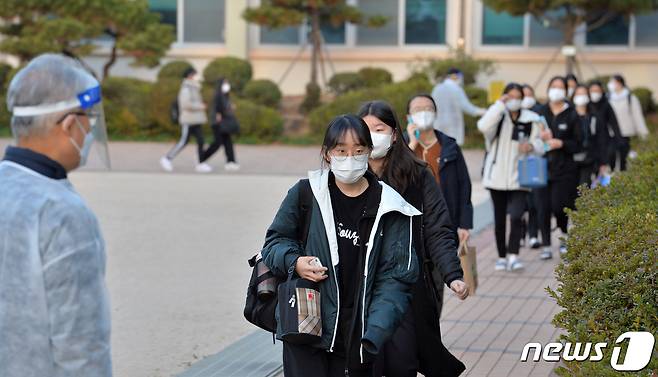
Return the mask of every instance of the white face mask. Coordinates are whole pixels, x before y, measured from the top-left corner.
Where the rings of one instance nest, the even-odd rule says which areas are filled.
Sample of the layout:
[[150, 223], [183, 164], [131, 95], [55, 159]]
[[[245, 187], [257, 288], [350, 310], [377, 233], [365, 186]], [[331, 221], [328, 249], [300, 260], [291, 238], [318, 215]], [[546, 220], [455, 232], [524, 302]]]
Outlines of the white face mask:
[[371, 136], [373, 143], [373, 149], [370, 155], [370, 158], [377, 159], [385, 157], [391, 147], [392, 143], [392, 134], [375, 133], [371, 132]]
[[330, 168], [337, 180], [345, 184], [353, 184], [363, 177], [368, 167], [368, 158], [350, 156], [339, 160], [332, 156], [331, 157]]
[[584, 106], [588, 104], [589, 103], [589, 99], [587, 95], [576, 95], [575, 97], [574, 95], [573, 101], [576, 106]]
[[536, 99], [533, 97], [524, 97], [524, 98], [521, 103], [522, 108], [527, 109], [531, 109], [536, 103]]
[[411, 116], [413, 123], [418, 126], [420, 130], [427, 130], [432, 128], [434, 121], [436, 117], [436, 113], [431, 111], [421, 111], [413, 114]]
[[567, 93], [569, 97], [572, 97], [575, 91], [575, 89], [570, 87], [569, 86]]
[[615, 82], [611, 80], [607, 83], [607, 87], [609, 92], [616, 92], [617, 88], [617, 86]]
[[602, 97], [602, 93], [597, 92], [593, 92], [589, 94], [592, 102], [594, 103], [598, 103], [601, 99]]
[[228, 93], [231, 89], [231, 87], [229, 83], [226, 82], [222, 84], [221, 89], [223, 93]]
[[80, 147], [72, 137], [68, 138], [74, 147], [78, 150], [80, 157], [79, 167], [86, 165], [90, 151], [92, 145], [94, 140], [93, 132], [86, 132], [83, 126], [80, 122], [76, 116], [75, 118], [77, 125], [80, 129], [85, 135], [82, 147]]
[[566, 95], [566, 91], [564, 89], [558, 88], [550, 88], [548, 92], [548, 95], [550, 102], [559, 102], [564, 100]]
[[522, 107], [522, 101], [519, 99], [510, 99], [506, 101], [505, 105], [507, 109], [511, 112], [515, 112], [520, 110]]

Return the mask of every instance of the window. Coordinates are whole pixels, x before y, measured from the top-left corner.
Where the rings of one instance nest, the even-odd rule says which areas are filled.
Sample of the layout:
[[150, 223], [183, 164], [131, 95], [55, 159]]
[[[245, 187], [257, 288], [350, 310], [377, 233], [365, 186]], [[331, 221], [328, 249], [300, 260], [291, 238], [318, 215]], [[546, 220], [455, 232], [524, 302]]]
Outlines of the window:
[[157, 13], [161, 14], [161, 22], [167, 24], [172, 25], [176, 31], [177, 27], [177, 0], [149, 0], [148, 2], [150, 10]]
[[398, 15], [399, 11], [398, 0], [359, 0], [358, 5], [359, 9], [366, 15], [379, 15], [387, 17], [387, 22], [383, 27], [375, 28], [371, 28], [364, 26], [357, 27], [357, 45], [398, 45]]
[[[321, 31], [324, 41], [328, 44], [345, 44], [345, 35], [346, 26], [344, 22], [342, 25], [336, 26], [332, 25], [330, 22], [326, 21], [321, 23]], [[309, 28], [310, 31], [310, 25]]]
[[260, 29], [260, 40], [262, 44], [287, 44], [294, 45], [299, 44], [300, 40], [300, 32], [298, 27], [289, 27], [278, 29], [272, 29], [262, 26]]
[[497, 12], [485, 6], [483, 15], [482, 44], [485, 45], [523, 45], [524, 27], [524, 16], [513, 16], [505, 12]]
[[[629, 23], [623, 16], [619, 15], [614, 17], [601, 26], [587, 32], [586, 41], [587, 45], [628, 45], [629, 41]], [[653, 34], [656, 33], [654, 28]]]
[[225, 0], [186, 0], [184, 3], [184, 27], [183, 40], [187, 42], [212, 43], [224, 43], [225, 11]]
[[406, 0], [405, 13], [405, 44], [445, 44], [446, 14], [446, 0]]
[[658, 12], [655, 13], [635, 16], [635, 24], [636, 36], [635, 45], [641, 47], [653, 47], [658, 46]]
[[560, 29], [559, 26], [551, 24], [551, 20], [559, 19], [562, 12], [559, 11], [547, 12], [547, 17], [539, 20], [532, 16], [530, 16], [530, 29], [529, 42], [530, 46], [543, 47], [556, 47], [561, 46], [564, 42], [564, 37], [563, 33]]

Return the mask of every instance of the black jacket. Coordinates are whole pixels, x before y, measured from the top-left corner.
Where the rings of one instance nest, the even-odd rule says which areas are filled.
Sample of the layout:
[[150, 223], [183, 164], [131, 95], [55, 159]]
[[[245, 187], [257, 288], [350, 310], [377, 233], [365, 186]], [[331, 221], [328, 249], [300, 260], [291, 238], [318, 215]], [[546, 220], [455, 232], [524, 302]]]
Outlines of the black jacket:
[[439, 170], [441, 190], [449, 211], [452, 222], [454, 228], [473, 229], [473, 208], [471, 200], [471, 182], [466, 163], [461, 150], [455, 139], [439, 131], [435, 131], [437, 137], [442, 147], [439, 166]]
[[[443, 290], [440, 279], [448, 286], [456, 279], [463, 279], [463, 273], [457, 253], [457, 239], [444, 198], [432, 173], [428, 168], [424, 168], [421, 174], [422, 178], [418, 184], [409, 186], [403, 194], [403, 198], [416, 208], [420, 209], [423, 215], [413, 219], [413, 234], [414, 246], [421, 264], [421, 277], [414, 286], [411, 303], [416, 331], [416, 339], [419, 361], [419, 371], [427, 376], [456, 376], [465, 370], [464, 364], [451, 354], [442, 343], [439, 320], [439, 305]], [[432, 269], [436, 269], [440, 274], [433, 274]], [[424, 255], [429, 256], [429, 261], [425, 261]]]
[[591, 102], [589, 105], [589, 112], [597, 118], [597, 122], [601, 125], [602, 134], [600, 136], [598, 147], [600, 148], [600, 152], [605, 154], [605, 159], [599, 161], [603, 164], [612, 164], [611, 159], [616, 159], [616, 152], [622, 143], [622, 137], [617, 120], [616, 116], [612, 107], [604, 95], [599, 102], [595, 103]]
[[580, 122], [577, 114], [574, 108], [570, 106], [555, 116], [553, 114], [548, 104], [542, 107], [539, 114], [545, 118], [554, 138], [559, 139], [563, 142], [562, 148], [552, 150], [546, 153], [548, 161], [549, 180], [556, 181], [571, 179], [578, 174], [578, 168], [576, 163], [573, 158], [574, 154], [582, 151], [582, 136]]

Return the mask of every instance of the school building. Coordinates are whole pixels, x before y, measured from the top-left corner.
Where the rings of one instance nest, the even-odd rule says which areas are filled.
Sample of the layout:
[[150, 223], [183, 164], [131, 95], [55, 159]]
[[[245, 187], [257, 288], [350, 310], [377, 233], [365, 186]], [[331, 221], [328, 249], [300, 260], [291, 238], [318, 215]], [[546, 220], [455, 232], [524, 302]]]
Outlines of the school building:
[[[414, 67], [425, 59], [447, 57], [453, 47], [461, 46], [474, 57], [491, 59], [496, 62], [496, 73], [490, 77], [480, 77], [478, 84], [486, 88], [490, 80], [515, 81], [536, 84], [542, 72], [546, 71], [537, 88], [543, 93], [548, 78], [555, 74], [565, 74], [564, 57], [561, 51], [562, 33], [549, 25], [554, 14], [548, 14], [546, 19], [538, 20], [529, 15], [514, 17], [504, 13], [496, 13], [477, 0], [347, 0], [367, 14], [385, 15], [388, 19], [386, 26], [376, 29], [348, 24], [337, 27], [323, 24], [323, 36], [327, 43], [325, 53], [328, 58], [325, 68], [327, 81], [333, 72], [355, 71], [364, 66], [382, 67], [392, 72], [396, 80], [405, 79]], [[240, 17], [245, 7], [258, 5], [261, 0], [149, 0], [150, 8], [162, 14], [163, 20], [176, 28], [177, 38], [164, 61], [185, 58], [201, 70], [213, 58], [229, 55], [249, 59], [253, 66], [255, 78], [266, 78], [278, 82], [284, 94], [302, 94], [310, 75], [310, 47], [307, 43], [308, 25], [272, 30], [247, 23]], [[582, 25], [575, 36], [579, 68], [575, 71], [587, 79], [599, 74], [623, 73], [630, 87], [647, 86], [658, 94], [658, 12], [626, 18], [620, 16], [610, 19], [604, 26], [588, 31], [588, 25]], [[112, 70], [114, 76], [134, 76], [154, 80], [157, 70], [131, 68], [129, 59], [122, 59]], [[91, 61], [93, 65], [100, 68], [108, 49], [103, 47]], [[294, 63], [293, 71], [281, 82], [282, 75]]]

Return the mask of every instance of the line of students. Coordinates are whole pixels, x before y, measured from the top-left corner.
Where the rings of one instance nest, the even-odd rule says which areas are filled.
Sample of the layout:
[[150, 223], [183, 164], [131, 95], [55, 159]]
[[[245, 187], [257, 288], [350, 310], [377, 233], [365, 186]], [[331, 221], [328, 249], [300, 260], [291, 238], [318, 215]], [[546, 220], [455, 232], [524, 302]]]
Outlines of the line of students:
[[[594, 178], [612, 171], [618, 157], [622, 170], [626, 168], [626, 158], [630, 150], [629, 137], [637, 135], [643, 137], [648, 134], [638, 99], [626, 88], [623, 76], [613, 76], [608, 84], [610, 93], [607, 97], [602, 84], [596, 80], [587, 86], [579, 84], [574, 74], [566, 77], [556, 76], [549, 81], [547, 94], [548, 102], [542, 105], [537, 103], [531, 86], [511, 83], [506, 86], [503, 96], [491, 106], [478, 123], [478, 129], [484, 134], [488, 153], [485, 160], [483, 184], [491, 193], [494, 209], [496, 242], [499, 256], [494, 269], [512, 271], [524, 268], [518, 257], [521, 242], [525, 237], [524, 212], [529, 212], [530, 247], [542, 248], [540, 259], [551, 259], [553, 255], [551, 248], [551, 216], [555, 217], [557, 225], [561, 229], [560, 253], [567, 253], [565, 240], [568, 233], [568, 217], [564, 209], [574, 209], [578, 185], [591, 185]], [[544, 155], [548, 163], [548, 183], [546, 187], [530, 190], [519, 186], [518, 160], [527, 153]], [[506, 241], [507, 213], [510, 213], [511, 231]], [[541, 232], [541, 243], [537, 237]]]
[[[314, 197], [305, 249], [296, 239], [300, 222], [298, 200], [299, 182], [289, 191], [267, 232], [265, 245], [261, 253], [265, 264], [282, 277], [292, 274], [318, 283], [322, 299], [322, 339], [318, 344], [306, 345], [284, 343], [283, 357], [285, 376], [307, 376], [311, 370], [315, 376], [416, 376], [419, 371], [427, 376], [459, 375], [466, 367], [442, 345], [439, 321], [443, 282], [462, 300], [469, 296], [457, 252], [459, 241], [465, 241], [472, 224], [471, 185], [462, 153], [454, 139], [432, 129], [437, 110], [431, 96], [423, 94], [409, 99], [408, 117], [413, 123], [409, 126], [407, 140], [391, 106], [381, 101], [368, 102], [354, 115], [339, 115], [328, 126], [321, 150], [322, 168], [309, 173], [308, 181]], [[317, 256], [323, 266], [311, 263]]]

